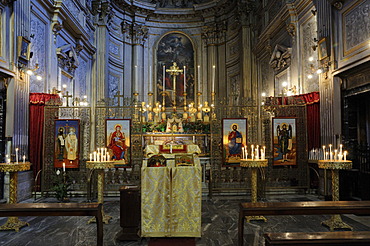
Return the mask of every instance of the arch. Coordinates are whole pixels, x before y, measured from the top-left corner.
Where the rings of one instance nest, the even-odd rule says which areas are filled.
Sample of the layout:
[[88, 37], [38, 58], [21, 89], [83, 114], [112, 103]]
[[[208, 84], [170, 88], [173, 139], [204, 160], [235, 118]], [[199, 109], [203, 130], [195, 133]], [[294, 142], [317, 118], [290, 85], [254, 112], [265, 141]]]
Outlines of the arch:
[[193, 41], [189, 36], [182, 32], [173, 31], [165, 33], [158, 41], [155, 49], [156, 69], [156, 79], [157, 77], [156, 86], [156, 100], [162, 103], [163, 97], [162, 99], [163, 83], [165, 86], [165, 106], [168, 107], [173, 106], [172, 101], [173, 101], [172, 94], [176, 95], [176, 106], [180, 107], [184, 107], [184, 74], [183, 72], [176, 76], [176, 84], [175, 93], [173, 93], [173, 82], [172, 77], [169, 73], [165, 72], [165, 78], [163, 78], [163, 65], [167, 70], [175, 62], [180, 69], [184, 69], [186, 65], [186, 84], [185, 82], [187, 96], [186, 97], [187, 104], [195, 101], [195, 51]]

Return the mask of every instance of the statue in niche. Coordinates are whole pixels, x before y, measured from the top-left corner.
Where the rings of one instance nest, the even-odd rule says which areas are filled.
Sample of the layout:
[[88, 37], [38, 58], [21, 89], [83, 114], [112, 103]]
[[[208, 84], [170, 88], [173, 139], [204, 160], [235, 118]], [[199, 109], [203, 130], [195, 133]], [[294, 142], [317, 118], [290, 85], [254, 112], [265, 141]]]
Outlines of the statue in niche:
[[172, 116], [172, 117], [167, 120], [166, 132], [183, 132], [184, 130], [183, 131], [182, 119], [177, 117], [174, 113]]

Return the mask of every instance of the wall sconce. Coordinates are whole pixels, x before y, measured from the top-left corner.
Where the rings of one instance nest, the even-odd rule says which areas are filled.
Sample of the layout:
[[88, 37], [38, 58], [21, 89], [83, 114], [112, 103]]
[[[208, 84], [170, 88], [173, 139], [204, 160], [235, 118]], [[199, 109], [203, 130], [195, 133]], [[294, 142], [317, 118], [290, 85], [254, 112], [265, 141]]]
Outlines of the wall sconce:
[[42, 80], [42, 76], [36, 73], [35, 72], [39, 69], [39, 65], [40, 64], [36, 63], [34, 68], [29, 68], [26, 64], [20, 63], [18, 63], [18, 67], [20, 74], [20, 78], [23, 79], [23, 74], [25, 73], [31, 76], [35, 75], [37, 80]]

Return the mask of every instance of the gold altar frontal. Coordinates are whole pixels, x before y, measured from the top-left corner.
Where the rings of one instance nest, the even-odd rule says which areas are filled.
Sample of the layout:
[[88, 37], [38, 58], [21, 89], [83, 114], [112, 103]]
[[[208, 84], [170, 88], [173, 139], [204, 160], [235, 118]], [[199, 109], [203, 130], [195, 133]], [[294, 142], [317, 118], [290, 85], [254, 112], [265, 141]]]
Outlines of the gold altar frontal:
[[[332, 200], [335, 201], [339, 201], [339, 170], [351, 169], [352, 167], [352, 161], [343, 161], [323, 160], [319, 160], [318, 163], [318, 167], [322, 169], [324, 169], [331, 170], [332, 176]], [[339, 215], [334, 215], [329, 219], [327, 220], [322, 222], [322, 225], [328, 226], [332, 232], [336, 229], [348, 229], [352, 230], [353, 228], [342, 221], [341, 216]]]
[[[29, 162], [23, 162], [21, 163], [0, 163], [0, 172], [8, 172], [10, 173], [9, 194], [9, 204], [13, 204], [17, 203], [17, 196], [18, 176], [18, 172], [30, 170], [31, 163]], [[29, 223], [21, 221], [20, 221], [18, 217], [8, 217], [7, 221], [4, 225], [0, 226], [0, 230], [14, 230], [18, 233], [19, 229], [25, 226], [29, 226]]]
[[147, 167], [144, 159], [141, 171], [141, 237], [201, 237], [201, 199], [202, 195], [201, 174], [201, 168], [199, 164], [199, 158], [195, 158], [195, 166], [183, 166], [177, 167], [173, 166], [159, 167]]
[[[266, 159], [241, 159], [240, 162], [240, 166], [243, 167], [251, 168], [251, 202], [256, 204], [257, 200], [257, 172], [258, 168], [268, 167], [268, 160]], [[262, 220], [266, 222], [268, 220], [263, 216], [246, 216], [246, 221], [249, 222], [252, 220]]]
[[[98, 197], [98, 203], [104, 204], [104, 169], [113, 168], [114, 168], [114, 162], [112, 161], [94, 162], [96, 161], [87, 161], [85, 166], [89, 169], [93, 170], [97, 170], [98, 174], [97, 186], [98, 192], [97, 191]], [[112, 219], [112, 216], [110, 216], [104, 213], [104, 210], [102, 206], [103, 223], [108, 224], [110, 219]], [[94, 217], [87, 222], [89, 223], [96, 223], [96, 218]]]

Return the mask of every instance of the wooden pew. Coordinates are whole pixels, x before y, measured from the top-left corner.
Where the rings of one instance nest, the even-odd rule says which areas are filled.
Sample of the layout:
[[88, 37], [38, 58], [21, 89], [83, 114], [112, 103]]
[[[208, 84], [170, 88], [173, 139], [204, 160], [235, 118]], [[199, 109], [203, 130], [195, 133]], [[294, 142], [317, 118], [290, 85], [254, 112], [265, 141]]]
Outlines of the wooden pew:
[[18, 203], [16, 204], [0, 204], [0, 217], [14, 217], [33, 216], [31, 217], [40, 216], [95, 216], [97, 225], [97, 246], [103, 246], [103, 227], [102, 208], [102, 204], [98, 203]]
[[370, 231], [336, 231], [334, 232], [301, 232], [287, 233], [289, 232], [281, 233], [268, 233], [264, 234], [266, 246], [276, 246], [287, 245], [291, 246], [300, 245], [316, 245], [314, 246], [323, 245], [327, 246], [336, 245], [341, 245], [345, 246], [352, 245], [370, 245]]
[[239, 217], [238, 232], [238, 237], [239, 245], [243, 246], [243, 242], [244, 226], [245, 216], [272, 215], [314, 215], [323, 214], [321, 215], [330, 214], [370, 214], [370, 201], [310, 201], [308, 202], [269, 202], [263, 203], [259, 202], [255, 203], [240, 203]]

